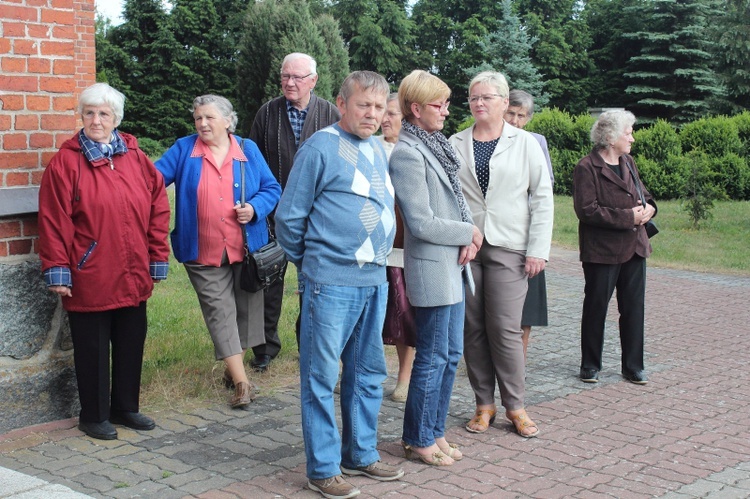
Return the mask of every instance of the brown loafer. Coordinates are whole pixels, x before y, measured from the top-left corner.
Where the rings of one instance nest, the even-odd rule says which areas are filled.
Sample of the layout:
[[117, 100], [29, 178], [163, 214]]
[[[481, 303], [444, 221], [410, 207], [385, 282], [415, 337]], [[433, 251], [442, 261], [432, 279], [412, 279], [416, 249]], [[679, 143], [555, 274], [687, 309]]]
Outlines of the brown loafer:
[[235, 391], [233, 396], [230, 400], [230, 406], [233, 408], [240, 408], [245, 407], [253, 401], [255, 397], [255, 387], [249, 383], [243, 382], [238, 382], [235, 387]]

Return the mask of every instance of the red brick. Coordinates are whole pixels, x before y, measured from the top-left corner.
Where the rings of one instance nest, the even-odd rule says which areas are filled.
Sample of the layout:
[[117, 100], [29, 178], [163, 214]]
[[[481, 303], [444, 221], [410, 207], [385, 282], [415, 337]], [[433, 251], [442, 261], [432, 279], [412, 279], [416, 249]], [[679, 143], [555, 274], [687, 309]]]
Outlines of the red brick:
[[72, 129], [71, 131], [60, 133], [56, 133], [55, 136], [55, 148], [58, 149], [62, 146], [65, 141], [69, 139], [73, 136]]
[[13, 42], [13, 52], [17, 55], [38, 55], [38, 42], [35, 40], [15, 39]]
[[58, 75], [74, 75], [76, 72], [76, 62], [71, 59], [67, 60], [61, 59], [56, 59], [53, 64], [53, 74]]
[[31, 172], [31, 184], [29, 185], [39, 185], [41, 182], [42, 177], [44, 172], [44, 170], [37, 170]]
[[[71, 9], [74, 7], [74, 0], [52, 0], [50, 5], [54, 8], [58, 8]], [[86, 10], [91, 10], [94, 3], [86, 2], [86, 5], [79, 5], [76, 7]]]
[[49, 59], [35, 58], [33, 57], [28, 59], [28, 71], [31, 73], [42, 73], [49, 74], [51, 70], [51, 62]]
[[75, 15], [73, 11], [58, 10], [50, 9], [42, 9], [41, 14], [41, 21], [45, 23], [67, 25], [75, 25]]
[[28, 148], [28, 144], [27, 135], [22, 133], [14, 133], [10, 134], [4, 134], [2, 138], [2, 144], [4, 150], [25, 150]]
[[12, 37], [22, 38], [26, 37], [26, 23], [6, 22], [2, 23], [3, 32], [3, 36], [5, 37], [14, 38]]
[[53, 147], [54, 143], [54, 136], [50, 133], [31, 133], [29, 139], [29, 147], [37, 149], [45, 148], [49, 148]]
[[45, 114], [41, 116], [41, 130], [71, 130], [75, 127], [76, 121], [75, 116], [68, 114]]
[[29, 217], [23, 220], [22, 229], [22, 235], [29, 237], [38, 236], [38, 225], [36, 217]]
[[39, 81], [37, 76], [10, 76], [0, 75], [0, 91], [10, 91], [33, 92], [39, 91]]
[[1, 38], [0, 39], [0, 54], [10, 53], [11, 49], [11, 46], [10, 39], [3, 37]]
[[39, 252], [39, 238], [37, 237], [31, 240], [33, 245], [32, 248], [32, 253], [34, 254], [38, 254]]
[[7, 257], [8, 255], [8, 244], [5, 242], [0, 241], [0, 257]]
[[39, 164], [39, 155], [34, 152], [0, 152], [0, 169], [36, 168]]
[[29, 184], [30, 176], [28, 172], [8, 172], [5, 176], [5, 187], [14, 187], [27, 186], [31, 184]]
[[15, 116], [15, 130], [39, 130], [39, 116], [35, 114], [31, 115], [25, 114], [22, 115], [20, 114]]
[[67, 26], [58, 26], [56, 25], [52, 27], [52, 37], [56, 39], [69, 39], [74, 40], [78, 39], [75, 27]]
[[28, 36], [33, 39], [43, 39], [50, 38], [50, 26], [45, 24], [27, 24]]
[[49, 163], [54, 155], [56, 154], [56, 150], [51, 152], [42, 152], [41, 159], [41, 164], [45, 169]]
[[5, 131], [10, 130], [11, 126], [11, 117], [7, 115], [0, 115], [0, 131]]
[[27, 58], [23, 57], [3, 57], [1, 63], [1, 67], [3, 72], [10, 73], [26, 73], [26, 62]]
[[59, 97], [53, 97], [52, 102], [52, 106], [54, 111], [70, 111], [76, 109], [76, 102], [75, 98], [71, 97], [65, 97], [61, 96]]
[[38, 9], [19, 6], [11, 6], [5, 5], [3, 8], [3, 18], [31, 22], [38, 21]]
[[24, 109], [23, 96], [21, 95], [0, 95], [0, 110], [7, 111], [11, 111], [20, 110]]
[[32, 239], [21, 239], [19, 240], [14, 240], [8, 241], [8, 251], [9, 255], [23, 255], [31, 253], [32, 247]]
[[42, 7], [43, 6], [47, 7], [47, 1], [45, 0], [25, 0], [27, 4], [27, 5], [32, 6]]
[[41, 41], [41, 54], [44, 55], [69, 56], [75, 56], [75, 46], [74, 42], [67, 41], [63, 42], [51, 41]]
[[26, 109], [30, 111], [50, 111], [50, 97], [43, 95], [26, 95]]
[[20, 221], [0, 221], [0, 238], [4, 239], [9, 238], [22, 236], [22, 230]]
[[39, 90], [48, 92], [59, 93], [73, 93], [75, 89], [75, 80], [70, 78], [56, 77], [40, 77], [39, 84]]

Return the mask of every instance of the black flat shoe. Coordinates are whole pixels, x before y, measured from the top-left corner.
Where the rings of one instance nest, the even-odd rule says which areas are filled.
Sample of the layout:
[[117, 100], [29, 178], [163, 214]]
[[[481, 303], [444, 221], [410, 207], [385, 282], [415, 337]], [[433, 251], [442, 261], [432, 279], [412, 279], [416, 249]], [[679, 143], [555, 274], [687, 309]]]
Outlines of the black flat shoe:
[[117, 432], [116, 430], [109, 421], [98, 422], [94, 423], [90, 422], [80, 422], [79, 420], [78, 428], [88, 436], [92, 438], [103, 440], [112, 440], [117, 439]]
[[151, 430], [155, 428], [155, 423], [153, 419], [138, 412], [120, 412], [111, 414], [110, 420], [113, 424], [117, 424], [138, 430]]
[[648, 379], [644, 371], [638, 371], [631, 373], [623, 372], [622, 375], [624, 379], [632, 383], [640, 385], [644, 385], [648, 383]]
[[264, 354], [259, 354], [253, 359], [250, 364], [253, 369], [257, 372], [265, 372], [268, 368], [270, 364], [273, 359], [270, 355]]
[[592, 369], [585, 369], [581, 368], [579, 376], [582, 381], [586, 383], [598, 383], [599, 371]]

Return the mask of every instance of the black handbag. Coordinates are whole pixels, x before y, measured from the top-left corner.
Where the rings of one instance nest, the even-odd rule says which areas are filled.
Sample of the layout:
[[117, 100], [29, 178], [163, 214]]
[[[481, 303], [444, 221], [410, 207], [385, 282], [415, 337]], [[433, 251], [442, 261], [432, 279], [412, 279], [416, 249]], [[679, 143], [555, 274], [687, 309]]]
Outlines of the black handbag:
[[[632, 176], [636, 189], [638, 195], [639, 195], [643, 207], [647, 206], [646, 205], [645, 197], [643, 193], [642, 184], [639, 178], [637, 177], [633, 168], [629, 161], [626, 158], [625, 162]], [[659, 229], [653, 221], [654, 220], [650, 220], [644, 225], [648, 238], [652, 238], [654, 236], [659, 233]]]
[[[287, 264], [285, 252], [278, 243], [269, 230], [269, 242], [258, 250], [254, 252], [250, 252], [247, 240], [246, 227], [241, 226], [244, 246], [244, 255], [240, 277], [240, 287], [245, 291], [254, 293], [268, 287], [279, 280], [283, 280]], [[245, 163], [244, 160], [241, 164], [241, 206], [245, 207]], [[242, 145], [244, 151], [244, 139]]]

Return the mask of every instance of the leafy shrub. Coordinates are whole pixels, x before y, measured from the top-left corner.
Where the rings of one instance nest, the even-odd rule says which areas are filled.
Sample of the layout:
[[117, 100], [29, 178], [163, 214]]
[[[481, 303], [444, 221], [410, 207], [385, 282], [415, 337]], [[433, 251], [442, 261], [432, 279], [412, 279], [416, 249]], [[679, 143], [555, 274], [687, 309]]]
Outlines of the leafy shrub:
[[642, 156], [636, 156], [635, 160], [643, 183], [654, 198], [658, 200], [676, 199], [680, 197], [682, 188], [684, 184], [684, 157], [677, 155], [671, 155], [664, 160], [660, 161], [656, 161], [650, 158]]
[[167, 147], [164, 146], [158, 141], [147, 137], [138, 139], [138, 143], [140, 148], [147, 156], [153, 160], [160, 157], [166, 151]]
[[745, 157], [742, 157], [734, 153], [729, 153], [719, 158], [711, 158], [711, 169], [715, 174], [715, 180], [718, 185], [730, 199], [739, 200], [750, 199], [750, 168]]
[[659, 118], [652, 126], [638, 130], [633, 134], [635, 141], [632, 147], [632, 154], [647, 158], [652, 161], [659, 163], [665, 163], [669, 157], [679, 156], [682, 152], [680, 138], [677, 132], [669, 123]]
[[728, 153], [742, 154], [743, 144], [740, 138], [737, 126], [733, 120], [723, 116], [704, 118], [684, 125], [679, 135], [683, 151], [687, 152], [695, 150], [700, 150], [713, 157], [721, 157]]
[[685, 181], [681, 198], [683, 210], [687, 213], [694, 228], [698, 229], [700, 222], [712, 218], [711, 210], [714, 206], [714, 201], [724, 197], [723, 190], [715, 183], [716, 173], [711, 170], [711, 162], [709, 157], [703, 150], [692, 150], [685, 157]]
[[544, 135], [547, 139], [550, 150], [554, 149], [563, 150], [580, 150], [581, 148], [579, 133], [574, 124], [574, 119], [566, 112], [556, 108], [549, 110], [544, 110], [535, 114], [533, 119], [527, 125], [526, 130], [538, 133]]
[[741, 154], [746, 157], [750, 155], [750, 112], [745, 111], [732, 117], [731, 119], [737, 127], [739, 137], [743, 144], [743, 150]]
[[579, 161], [591, 151], [589, 150], [580, 150], [576, 151], [568, 150], [563, 150], [550, 148], [550, 158], [553, 166], [553, 170], [555, 178], [554, 187], [554, 193], [562, 195], [572, 195], [572, 186], [573, 170]]

